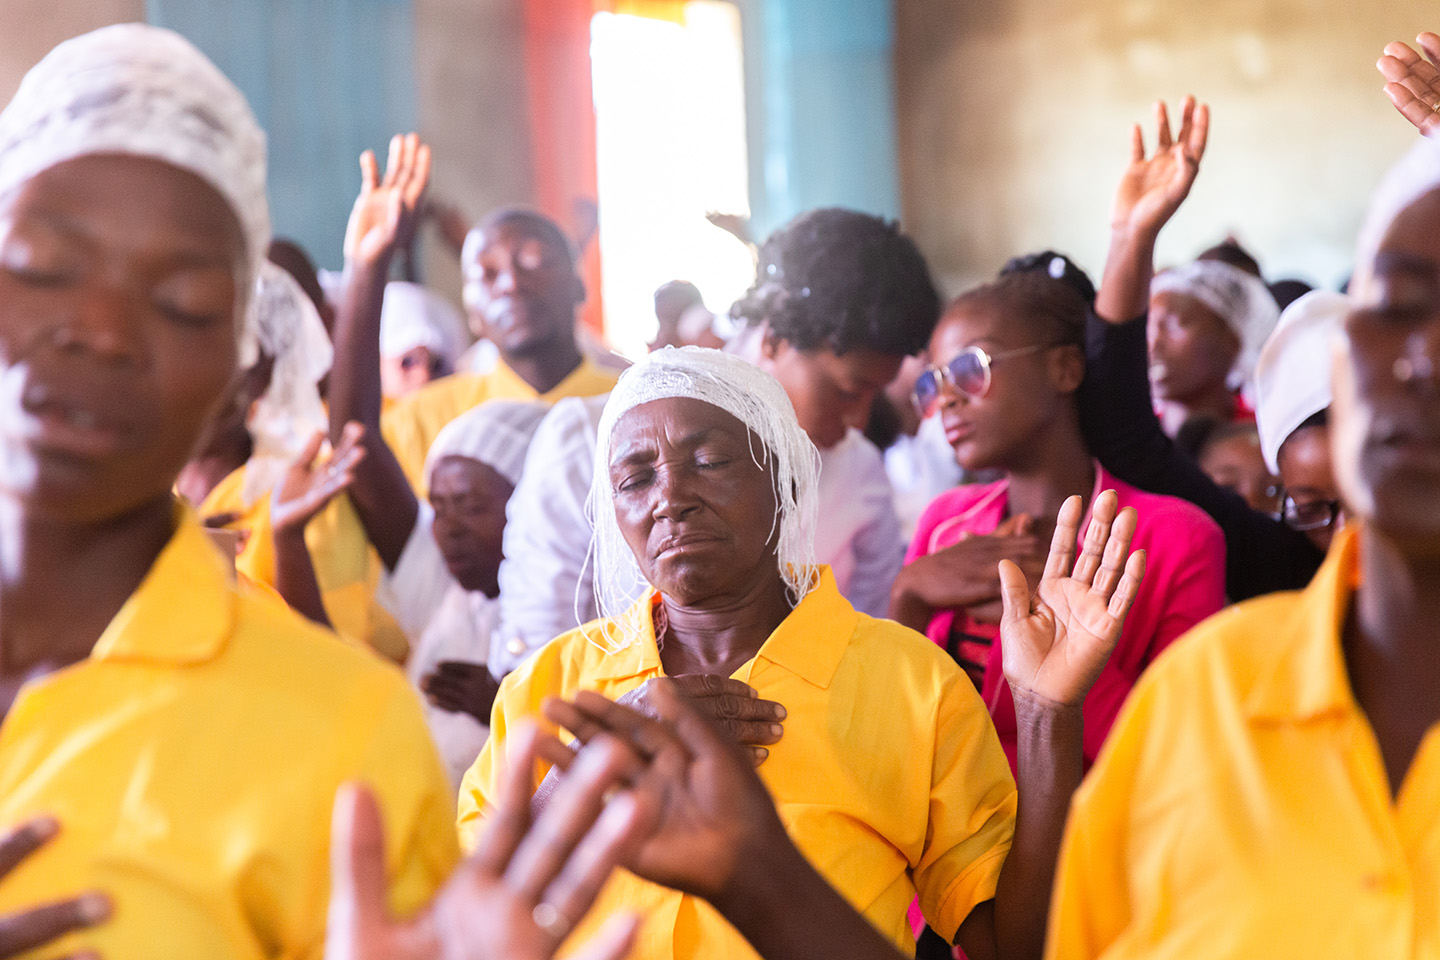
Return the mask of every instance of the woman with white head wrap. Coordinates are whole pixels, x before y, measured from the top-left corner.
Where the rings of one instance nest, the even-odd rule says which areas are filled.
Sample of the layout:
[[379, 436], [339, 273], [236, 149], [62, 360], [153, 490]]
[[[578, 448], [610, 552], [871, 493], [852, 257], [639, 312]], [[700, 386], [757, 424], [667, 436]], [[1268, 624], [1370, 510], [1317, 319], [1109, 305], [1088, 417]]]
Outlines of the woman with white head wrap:
[[1329, 359], [1354, 301], [1344, 294], [1315, 290], [1288, 306], [1258, 359], [1255, 376], [1257, 425], [1263, 456], [1271, 473], [1281, 478], [1284, 489], [1283, 515], [1290, 526], [1306, 533], [1319, 549], [1326, 550], [1343, 517], [1331, 462], [1328, 414], [1333, 396]]
[[1216, 260], [1199, 260], [1157, 274], [1150, 286], [1149, 338], [1150, 350], [1150, 376], [1157, 407], [1168, 432], [1173, 436], [1188, 418], [1204, 415], [1225, 422], [1235, 419], [1250, 419], [1251, 381], [1258, 352], [1278, 320], [1279, 309], [1263, 280], [1239, 268]]
[[1435, 630], [1440, 594], [1440, 327], [1440, 144], [1428, 143], [1385, 178], [1362, 236], [1353, 305], [1332, 353], [1334, 399], [1329, 419], [1335, 470], [1350, 522], [1337, 533], [1322, 567], [1305, 590], [1266, 598], [1210, 620], [1154, 666], [1071, 810], [1047, 955], [1056, 958], [1147, 956], [1428, 956], [1440, 949], [1440, 737], [1440, 634]]
[[[0, 545], [0, 632], [6, 652], [0, 674], [9, 710], [0, 739], [0, 824], [54, 813], [60, 832], [22, 866], [22, 882], [0, 883], [0, 915], [98, 887], [114, 906], [111, 918], [52, 947], [55, 952], [94, 951], [108, 956], [296, 957], [313, 954], [324, 933], [328, 815], [337, 785], [352, 778], [375, 782], [399, 854], [389, 865], [391, 902], [404, 911], [424, 902], [455, 855], [445, 779], [404, 680], [263, 596], [238, 587], [192, 515], [173, 501], [172, 486], [239, 368], [254, 361], [257, 332], [245, 320], [269, 234], [264, 188], [264, 139], [243, 97], [206, 58], [175, 33], [128, 23], [63, 42], [32, 70], [0, 117]], [[93, 923], [108, 913], [105, 901], [92, 901], [80, 918]]]
[[435, 379], [453, 373], [467, 342], [464, 321], [458, 310], [443, 297], [419, 284], [405, 281], [391, 281], [385, 288], [381, 321], [382, 390], [387, 399], [399, 400]]
[[[1073, 713], [1115, 642], [1120, 622], [1092, 606], [1109, 627], [1081, 642], [1078, 622], [1068, 617], [1072, 639], [1094, 647], [1032, 648], [1024, 624], [1031, 599], [1017, 568], [1005, 571], [1008, 639], [1016, 645], [1014, 688], [1028, 745], [1019, 771], [1029, 804], [1010, 860], [1016, 789], [984, 705], [955, 663], [916, 632], [860, 614], [839, 594], [831, 570], [814, 562], [818, 458], [779, 381], [736, 356], [689, 346], [654, 351], [623, 373], [601, 418], [593, 493], [597, 599], [604, 618], [560, 636], [507, 676], [496, 699], [490, 740], [461, 787], [461, 831], [468, 843], [493, 809], [515, 722], [539, 713], [542, 701], [590, 689], [647, 712], [659, 688], [681, 689], [753, 757], [796, 843], [832, 884], [904, 952], [915, 949], [906, 914], [916, 895], [931, 925], [973, 951], [1038, 952], [1054, 851], [1069, 795], [1080, 775], [1080, 726]], [[660, 831], [601, 895], [596, 916], [625, 908], [651, 918], [636, 947], [636, 957], [753, 956], [753, 949], [701, 899], [723, 887], [738, 850], [707, 856], [695, 849], [694, 833], [677, 825]], [[1094, 544], [1111, 541], [1106, 585], [1096, 592], [1122, 618], [1138, 585], [1139, 565], [1119, 569], [1134, 528], [1133, 510], [1117, 517], [1112, 493], [1100, 498], [1085, 565], [1099, 560]], [[1069, 562], [1057, 554], [1040, 590], [1051, 601], [1079, 583], [1063, 577]], [[1078, 499], [1061, 512], [1056, 543], [1073, 545], [1080, 514]], [[558, 778], [553, 770], [536, 777], [542, 806]]]
[[[1138, 125], [1132, 159], [1117, 188], [1112, 219], [1112, 245], [1087, 331], [1085, 380], [1080, 391], [1081, 426], [1090, 449], [1108, 471], [1143, 490], [1183, 498], [1201, 508], [1222, 528], [1226, 547], [1226, 594], [1232, 602], [1307, 584], [1324, 556], [1306, 534], [1250, 506], [1242, 495], [1218, 485], [1165, 432], [1152, 404], [1146, 325], [1153, 315], [1152, 292], [1153, 252], [1161, 230], [1187, 197], [1204, 153], [1209, 121], [1208, 108], [1186, 98], [1179, 135], [1173, 138], [1163, 103], [1157, 106], [1159, 147], [1147, 157]], [[1234, 357], [1226, 354], [1213, 365], [1230, 413], [1215, 411], [1227, 420], [1234, 411], [1234, 400], [1222, 380]]]

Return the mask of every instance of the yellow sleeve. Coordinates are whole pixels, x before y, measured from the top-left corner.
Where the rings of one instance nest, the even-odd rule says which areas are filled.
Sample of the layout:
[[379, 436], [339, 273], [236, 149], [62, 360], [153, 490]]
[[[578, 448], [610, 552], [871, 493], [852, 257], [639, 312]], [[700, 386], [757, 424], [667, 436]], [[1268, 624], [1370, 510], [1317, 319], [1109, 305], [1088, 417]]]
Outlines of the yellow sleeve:
[[486, 377], [467, 374], [452, 374], [426, 386], [381, 414], [381, 435], [398, 460], [417, 495], [424, 497], [424, 465], [430, 446], [438, 434], [451, 420], [487, 399], [489, 392]]
[[994, 897], [999, 875], [1013, 840], [1017, 803], [1016, 786], [1005, 755], [983, 701], [965, 676], [957, 671], [942, 692], [936, 716], [935, 745], [930, 802], [930, 836], [913, 876], [922, 910], [930, 925], [950, 943], [960, 926], [976, 905]]
[[1153, 721], [1149, 691], [1153, 686], [1148, 675], [1131, 693], [1095, 763], [1073, 798], [1059, 857], [1050, 914], [1045, 957], [1049, 960], [1100, 957], [1123, 933], [1131, 922], [1130, 886], [1132, 881], [1127, 860], [1129, 812], [1147, 731]]

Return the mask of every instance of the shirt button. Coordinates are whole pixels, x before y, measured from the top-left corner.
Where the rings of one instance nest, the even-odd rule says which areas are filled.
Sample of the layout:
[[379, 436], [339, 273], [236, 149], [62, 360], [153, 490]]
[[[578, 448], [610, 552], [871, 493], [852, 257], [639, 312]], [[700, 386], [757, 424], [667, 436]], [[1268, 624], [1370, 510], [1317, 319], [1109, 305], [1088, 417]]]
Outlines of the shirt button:
[[519, 656], [527, 651], [527, 647], [524, 641], [517, 637], [508, 641], [505, 646], [506, 652], [512, 656]]

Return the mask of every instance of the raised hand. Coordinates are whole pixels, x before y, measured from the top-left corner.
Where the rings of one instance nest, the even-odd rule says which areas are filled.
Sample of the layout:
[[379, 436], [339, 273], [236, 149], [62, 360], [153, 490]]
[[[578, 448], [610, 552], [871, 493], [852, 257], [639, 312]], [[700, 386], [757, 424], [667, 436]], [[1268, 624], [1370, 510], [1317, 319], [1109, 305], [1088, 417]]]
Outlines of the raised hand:
[[431, 150], [413, 133], [392, 137], [384, 176], [380, 177], [374, 152], [366, 150], [360, 157], [362, 184], [348, 222], [344, 244], [346, 260], [373, 263], [391, 256], [396, 248], [409, 245], [419, 220], [420, 201], [430, 176]]
[[1161, 100], [1155, 104], [1156, 144], [1154, 152], [1147, 157], [1141, 124], [1135, 124], [1132, 133], [1132, 157], [1116, 192], [1112, 214], [1112, 229], [1129, 231], [1153, 237], [1176, 211], [1189, 193], [1205, 151], [1209, 124], [1209, 109], [1188, 96], [1182, 102], [1181, 124], [1173, 139], [1166, 105]]
[[300, 456], [291, 464], [271, 494], [271, 525], [278, 535], [302, 532], [307, 524], [337, 495], [348, 487], [354, 478], [354, 470], [367, 453], [361, 443], [365, 430], [359, 423], [351, 422], [345, 426], [340, 443], [322, 464], [318, 459], [325, 435], [319, 431], [313, 436]]
[[[519, 730], [514, 762], [505, 777], [497, 813], [474, 856], [460, 865], [436, 898], [409, 921], [396, 921], [387, 910], [383, 828], [375, 801], [368, 791], [349, 785], [337, 794], [332, 831], [332, 893], [327, 927], [326, 960], [546, 960], [554, 956], [570, 930], [586, 913], [614, 868], [653, 826], [658, 812], [650, 799], [627, 791], [605, 798], [634, 767], [634, 753], [612, 738], [599, 738], [575, 756], [554, 740], [530, 728]], [[577, 960], [619, 960], [630, 950], [639, 919], [621, 915], [612, 918], [590, 942], [569, 955]], [[564, 783], [538, 821], [532, 821], [529, 800], [534, 764], [540, 756], [570, 764]]]
[[1079, 496], [1069, 498], [1061, 508], [1045, 569], [1033, 595], [1022, 572], [1012, 562], [1000, 561], [1003, 609], [1001, 624], [1004, 674], [1012, 687], [1061, 705], [1079, 705], [1097, 678], [1120, 637], [1124, 619], [1137, 594], [1145, 570], [1145, 552], [1128, 553], [1137, 522], [1133, 507], [1118, 512], [1115, 491], [1105, 491], [1093, 502], [1092, 517], [1079, 560], [1073, 560], [1083, 502]]
[[[109, 918], [111, 911], [110, 899], [99, 893], [88, 893], [68, 900], [44, 905], [0, 917], [0, 958], [13, 957], [47, 944], [68, 933], [96, 925]], [[0, 880], [12, 872], [16, 867], [57, 835], [60, 827], [53, 818], [42, 817], [31, 820], [0, 838]], [[93, 953], [73, 955], [70, 960], [86, 957], [95, 958]]]
[[1407, 44], [1398, 41], [1388, 44], [1384, 49], [1384, 54], [1377, 62], [1377, 68], [1387, 80], [1385, 92], [1399, 112], [1425, 136], [1440, 136], [1440, 68], [1440, 36], [1431, 32], [1424, 32], [1415, 39], [1424, 53], [1423, 57]]
[[770, 796], [741, 751], [696, 709], [696, 701], [684, 699], [678, 684], [660, 684], [653, 688], [647, 700], [648, 715], [589, 692], [578, 693], [572, 702], [550, 698], [541, 706], [546, 717], [588, 742], [606, 734], [621, 739], [637, 752], [646, 765], [636, 787], [655, 793], [659, 807], [658, 827], [623, 865], [642, 878], [716, 902], [733, 893], [748, 860], [769, 854], [775, 845], [788, 842]]

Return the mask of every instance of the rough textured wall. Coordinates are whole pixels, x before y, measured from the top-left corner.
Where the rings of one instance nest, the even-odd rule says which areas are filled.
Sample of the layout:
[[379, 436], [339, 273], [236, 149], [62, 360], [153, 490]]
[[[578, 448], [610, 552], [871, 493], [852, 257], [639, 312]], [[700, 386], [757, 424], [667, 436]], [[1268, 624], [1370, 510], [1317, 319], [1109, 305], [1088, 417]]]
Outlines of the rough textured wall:
[[[434, 148], [432, 194], [458, 205], [472, 219], [501, 204], [533, 202], [523, 59], [524, 27], [521, 4], [513, 0], [412, 0], [415, 18], [416, 82], [421, 132]], [[459, 302], [460, 286], [458, 260], [431, 237], [425, 248], [426, 281]]]
[[0, 104], [8, 103], [25, 72], [62, 40], [111, 23], [142, 20], [145, 16], [144, 0], [0, 0]]
[[1110, 197], [1127, 156], [1129, 124], [1147, 121], [1147, 142], [1154, 142], [1149, 106], [1157, 96], [1173, 102], [1189, 91], [1212, 105], [1211, 145], [1196, 189], [1161, 241], [1160, 262], [1183, 260], [1231, 232], [1256, 253], [1270, 278], [1295, 275], [1334, 285], [1349, 273], [1352, 244], [1367, 195], [1388, 162], [1409, 144], [1414, 133], [1390, 107], [1373, 64], [1388, 39], [1412, 39], [1421, 29], [1440, 29], [1440, 8], [1424, 0], [973, 0], [896, 0], [901, 180], [906, 219], [948, 294], [991, 273], [1010, 255], [1053, 245], [1098, 273], [1103, 263]]

